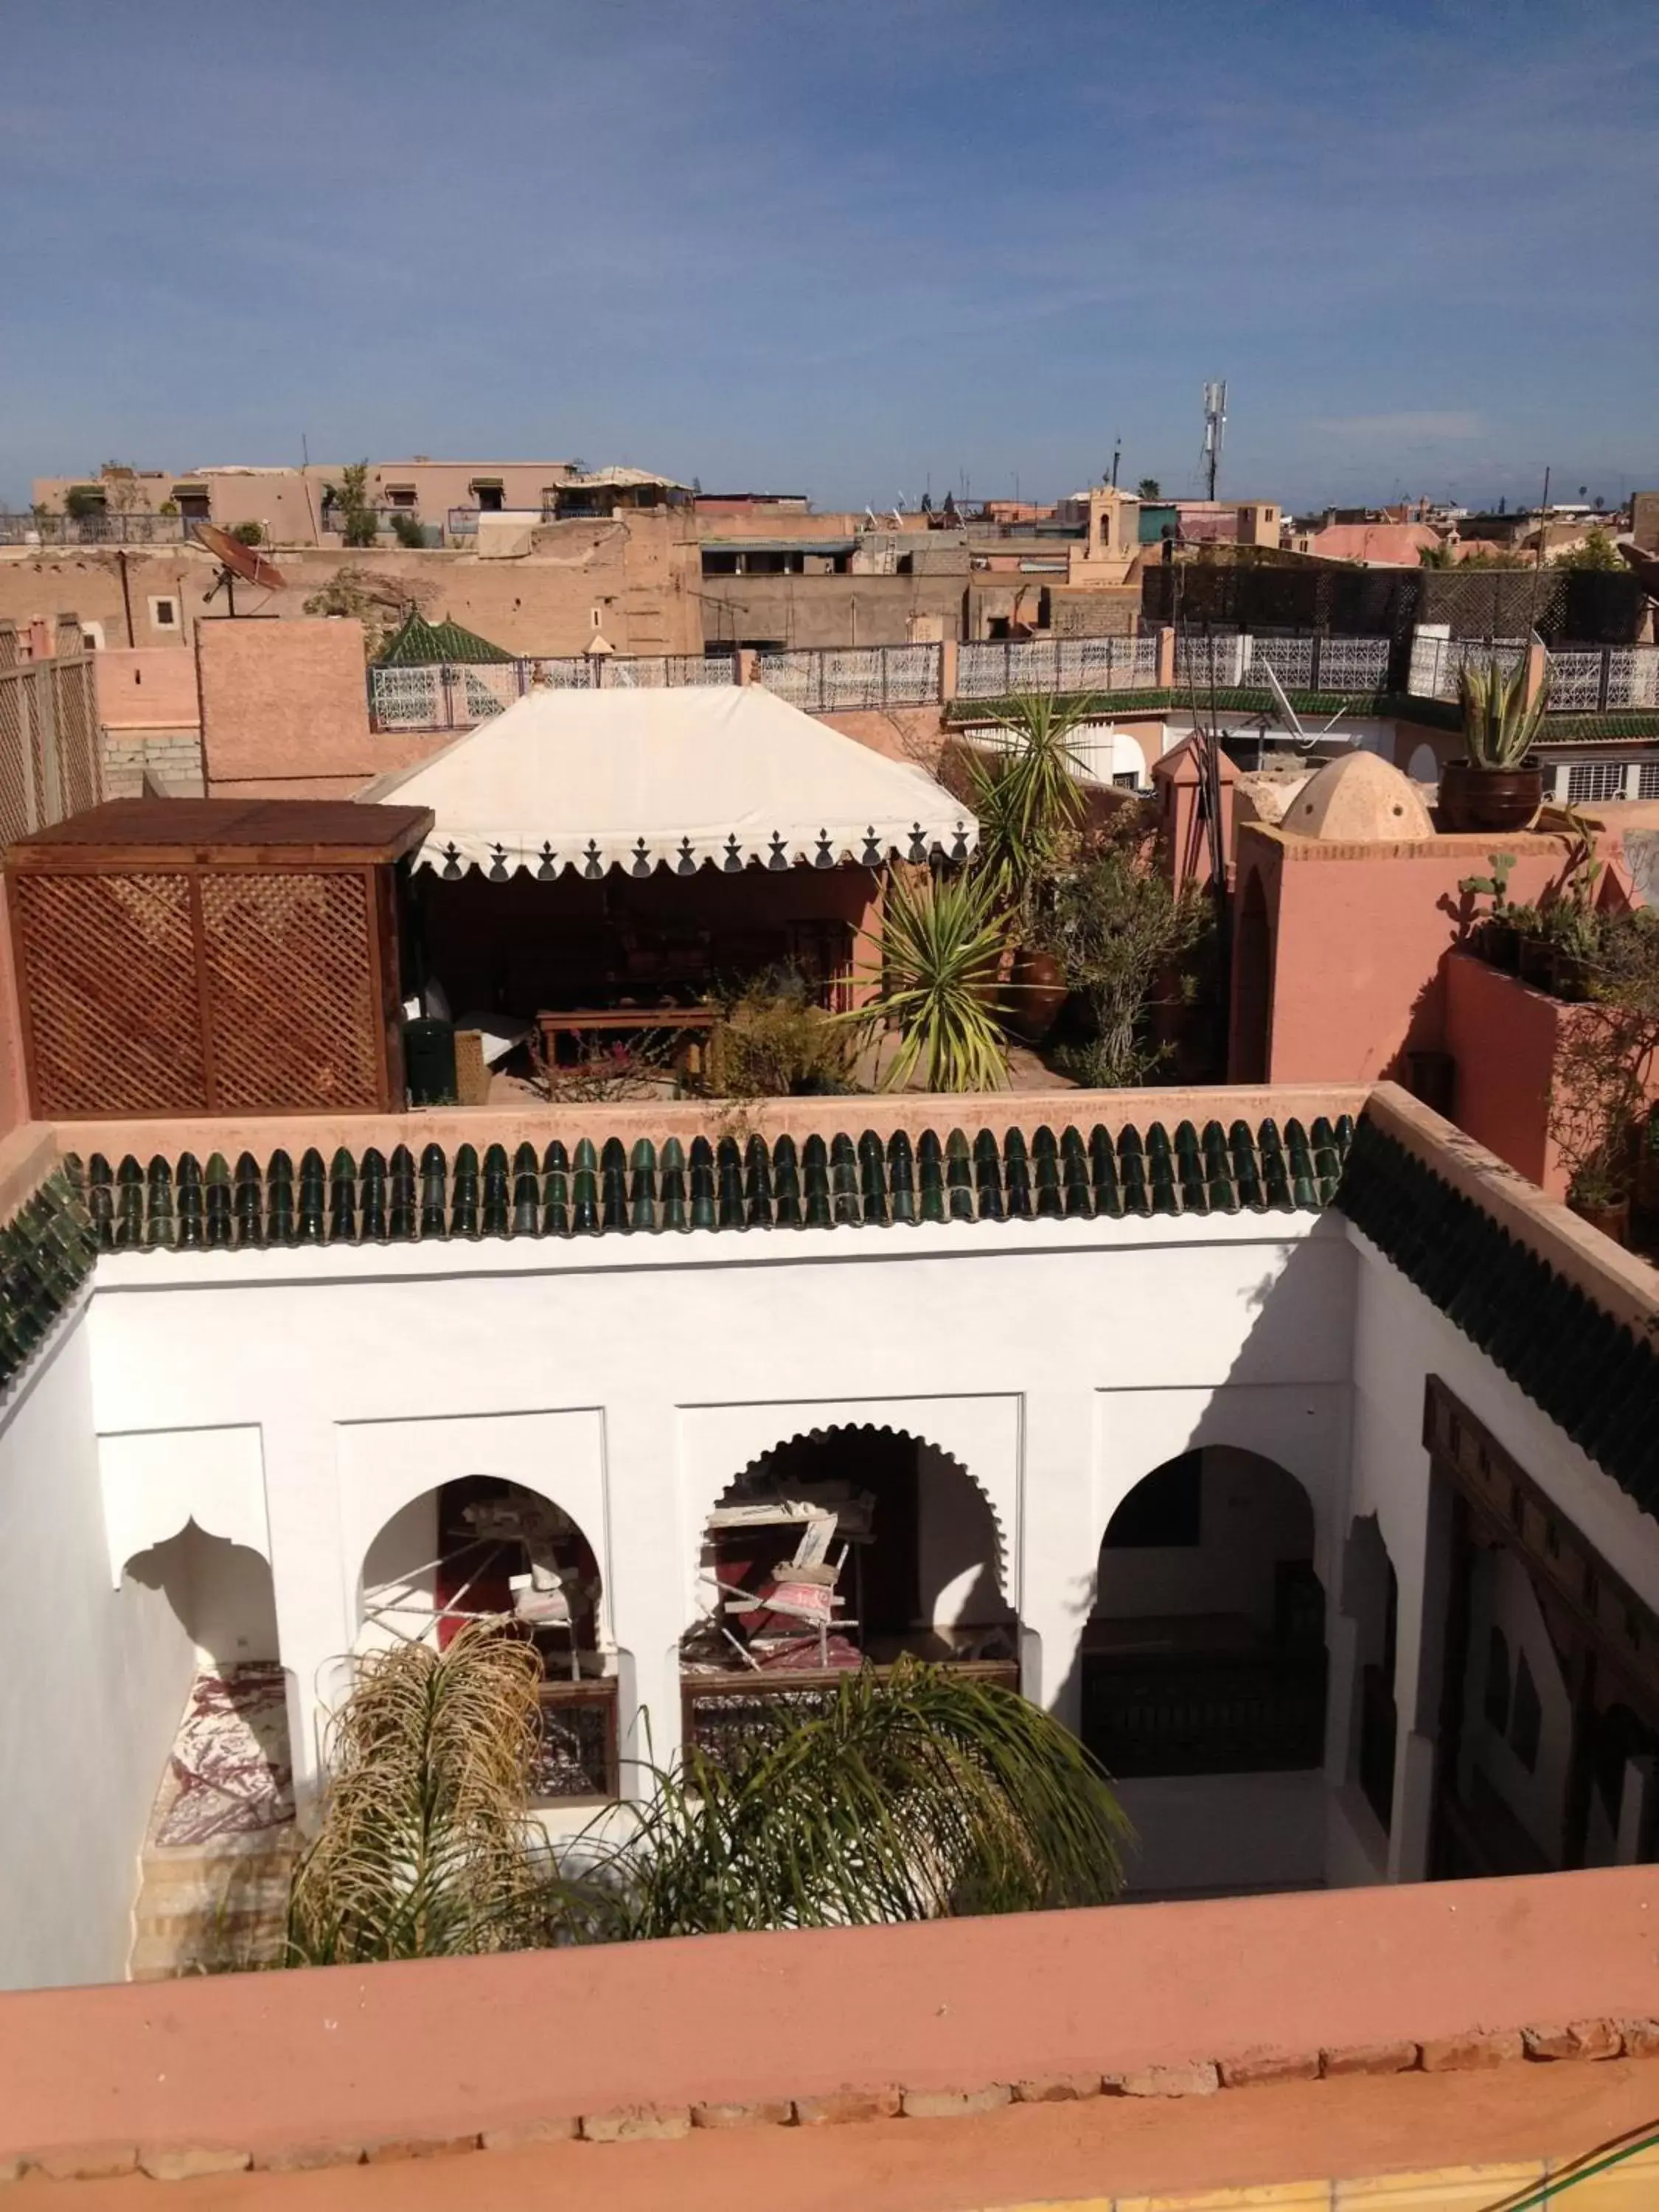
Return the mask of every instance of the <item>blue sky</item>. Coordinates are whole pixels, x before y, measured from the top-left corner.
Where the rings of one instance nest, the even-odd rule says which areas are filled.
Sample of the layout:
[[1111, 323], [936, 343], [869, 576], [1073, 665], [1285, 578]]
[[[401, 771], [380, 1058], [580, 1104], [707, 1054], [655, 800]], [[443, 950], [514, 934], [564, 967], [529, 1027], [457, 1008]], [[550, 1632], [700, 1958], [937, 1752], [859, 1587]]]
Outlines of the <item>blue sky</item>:
[[1302, 503], [1455, 492], [1465, 499], [1534, 496], [1547, 461], [1562, 493], [1659, 481], [1659, 3], [1645, 0], [7, 0], [0, 27], [0, 501], [20, 504], [32, 475], [84, 471], [108, 456], [172, 468], [313, 456], [625, 459], [725, 488], [806, 489], [823, 506], [970, 490], [1052, 496], [1103, 472], [1121, 434], [1124, 476], [1196, 489], [1202, 380], [1231, 384], [1223, 490]]

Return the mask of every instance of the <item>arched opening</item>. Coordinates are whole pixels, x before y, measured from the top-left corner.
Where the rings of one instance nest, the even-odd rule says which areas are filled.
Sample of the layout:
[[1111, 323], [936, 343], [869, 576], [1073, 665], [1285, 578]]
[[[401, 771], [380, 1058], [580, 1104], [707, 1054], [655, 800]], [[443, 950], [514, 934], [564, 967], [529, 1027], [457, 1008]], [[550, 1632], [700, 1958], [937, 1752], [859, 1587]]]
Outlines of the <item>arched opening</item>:
[[542, 1663], [542, 1741], [534, 1794], [542, 1801], [613, 1797], [617, 1793], [617, 1656], [605, 1641], [603, 1589], [593, 1547], [574, 1517], [542, 1493], [494, 1476], [467, 1475], [420, 1494], [385, 1522], [365, 1554], [360, 1579], [358, 1653], [414, 1643], [447, 1650], [465, 1623], [483, 1622], [532, 1644]]
[[1265, 891], [1258, 871], [1249, 871], [1239, 904], [1235, 954], [1235, 985], [1230, 1064], [1231, 1080], [1240, 1083], [1264, 1083], [1268, 1079], [1271, 1050], [1272, 979], [1270, 930]]
[[1233, 1773], [1317, 1767], [1322, 1758], [1325, 1680], [1324, 1593], [1313, 1568], [1314, 1525], [1311, 1504], [1297, 1480], [1273, 1462], [1236, 1447], [1212, 1444], [1187, 1452], [1150, 1473], [1115, 1509], [1099, 1551], [1094, 1605], [1085, 1634], [1085, 1738], [1110, 1771], [1120, 1777]]
[[863, 1665], [888, 1666], [906, 1654], [1018, 1684], [1018, 1625], [1002, 1589], [1000, 1532], [988, 1500], [958, 1461], [917, 1435], [866, 1425], [837, 1427], [793, 1437], [757, 1461], [723, 1492], [704, 1522], [696, 1594], [696, 1618], [681, 1641], [687, 1738], [713, 1748], [725, 1724], [740, 1725], [760, 1697], [823, 1695], [840, 1672]]
[[285, 1680], [280, 1662], [271, 1568], [260, 1553], [204, 1530], [193, 1520], [173, 1536], [137, 1554], [125, 1564], [123, 1577], [161, 1593], [194, 1650], [194, 1671], [155, 1801], [144, 1852], [147, 1876], [156, 1856], [187, 1850], [196, 1858], [244, 1849], [247, 1838], [289, 1829], [294, 1817], [293, 1778]]
[[1440, 763], [1434, 749], [1426, 743], [1419, 742], [1413, 750], [1407, 765], [1407, 774], [1413, 781], [1430, 786], [1437, 785], [1440, 778]]
[[1455, 1788], [1462, 1845], [1470, 1870], [1491, 1874], [1547, 1871], [1561, 1866], [1574, 1735], [1573, 1701], [1545, 1610], [1525, 1565], [1504, 1546], [1494, 1545], [1476, 1549], [1468, 1577], [1468, 1648], [1463, 1674]]
[[1355, 1705], [1350, 1732], [1349, 1773], [1358, 1784], [1385, 1835], [1392, 1827], [1398, 1728], [1395, 1687], [1397, 1653], [1398, 1582], [1376, 1514], [1356, 1520], [1349, 1534], [1344, 1565], [1342, 1611], [1355, 1621]]

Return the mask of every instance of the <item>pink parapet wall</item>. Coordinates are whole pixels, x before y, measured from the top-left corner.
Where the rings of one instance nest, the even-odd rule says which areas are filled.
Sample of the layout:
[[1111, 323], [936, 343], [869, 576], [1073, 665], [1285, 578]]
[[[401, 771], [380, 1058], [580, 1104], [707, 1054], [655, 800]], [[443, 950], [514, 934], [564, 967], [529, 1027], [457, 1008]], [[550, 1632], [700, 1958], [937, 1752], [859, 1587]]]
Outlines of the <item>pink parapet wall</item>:
[[1488, 874], [1495, 849], [1515, 856], [1507, 894], [1512, 902], [1534, 902], [1561, 878], [1571, 842], [1566, 833], [1539, 830], [1519, 835], [1445, 835], [1401, 842], [1334, 842], [1259, 823], [1238, 829], [1229, 1075], [1233, 1081], [1354, 1082], [1408, 1079], [1411, 1053], [1446, 1051], [1447, 959], [1483, 902], [1459, 890], [1462, 879]]
[[[264, 2155], [283, 2146], [469, 2137], [538, 2120], [896, 2090], [917, 2098], [1072, 2075], [1135, 2077], [1149, 2069], [1183, 2069], [1208, 2083], [1248, 2061], [1281, 2058], [1318, 2071], [1320, 2055], [1404, 2047], [1397, 2064], [1522, 2061], [1522, 2030], [1601, 2022], [1599, 2040], [1618, 2049], [1624, 2023], [1659, 2014], [1659, 1870], [1644, 1866], [1567, 1875], [842, 1929], [709, 1937], [482, 1958], [27, 1993], [0, 1996], [0, 2157], [93, 2143], [204, 2146]], [[1457, 2045], [1486, 2038], [1489, 2049], [1460, 2062]]]

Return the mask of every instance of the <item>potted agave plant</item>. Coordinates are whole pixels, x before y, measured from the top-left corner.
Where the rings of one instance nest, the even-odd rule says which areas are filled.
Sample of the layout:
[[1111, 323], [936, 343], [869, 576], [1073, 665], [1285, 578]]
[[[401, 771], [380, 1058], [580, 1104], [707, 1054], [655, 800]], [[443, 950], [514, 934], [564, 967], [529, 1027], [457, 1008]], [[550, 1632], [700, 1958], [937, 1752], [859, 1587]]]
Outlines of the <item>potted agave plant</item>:
[[1509, 670], [1492, 659], [1465, 664], [1459, 680], [1466, 757], [1445, 763], [1439, 787], [1439, 806], [1446, 828], [1455, 831], [1510, 832], [1530, 826], [1542, 804], [1542, 772], [1530, 756], [1547, 702], [1547, 678], [1529, 700], [1527, 690], [1527, 659], [1525, 655]]

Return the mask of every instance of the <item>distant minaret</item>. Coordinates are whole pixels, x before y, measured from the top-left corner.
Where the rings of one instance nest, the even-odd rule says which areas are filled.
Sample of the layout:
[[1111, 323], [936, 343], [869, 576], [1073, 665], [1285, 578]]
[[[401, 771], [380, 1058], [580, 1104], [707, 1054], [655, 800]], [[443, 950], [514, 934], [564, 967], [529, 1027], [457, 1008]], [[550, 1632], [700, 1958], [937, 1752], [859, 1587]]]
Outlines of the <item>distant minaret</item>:
[[1227, 383], [1224, 380], [1206, 382], [1203, 387], [1203, 403], [1205, 422], [1202, 454], [1206, 479], [1206, 495], [1212, 501], [1216, 498], [1218, 465], [1226, 420]]

